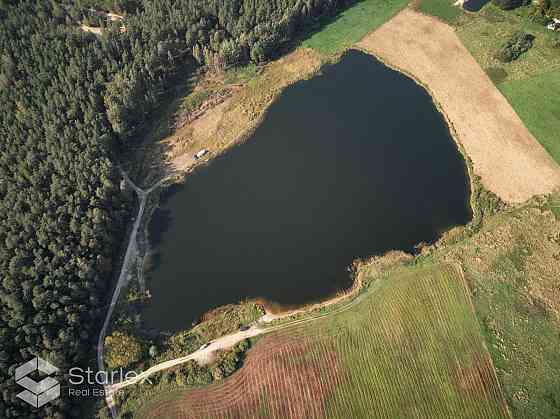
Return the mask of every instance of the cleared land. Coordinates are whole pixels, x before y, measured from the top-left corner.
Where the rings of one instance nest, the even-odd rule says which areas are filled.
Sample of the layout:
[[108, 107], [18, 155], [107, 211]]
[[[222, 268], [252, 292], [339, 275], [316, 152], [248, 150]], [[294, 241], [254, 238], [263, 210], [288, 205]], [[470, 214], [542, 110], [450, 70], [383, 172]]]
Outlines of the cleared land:
[[219, 384], [189, 391], [179, 391], [154, 400], [138, 411], [136, 417], [198, 418], [203, 417], [370, 417], [373, 411], [380, 417], [509, 417], [498, 385], [489, 355], [484, 346], [480, 331], [465, 284], [458, 270], [450, 265], [436, 265], [419, 269], [400, 269], [387, 277], [379, 277], [372, 285], [368, 296], [349, 310], [300, 327], [277, 333], [262, 339], [250, 353], [243, 370]]
[[548, 193], [560, 187], [560, 168], [531, 134], [509, 104], [463, 45], [452, 28], [436, 19], [406, 9], [390, 21], [358, 43], [358, 47], [376, 55], [388, 63], [408, 73], [427, 86], [453, 126], [456, 136], [472, 161], [475, 174], [479, 175], [484, 186], [509, 203], [522, 202], [535, 195]]

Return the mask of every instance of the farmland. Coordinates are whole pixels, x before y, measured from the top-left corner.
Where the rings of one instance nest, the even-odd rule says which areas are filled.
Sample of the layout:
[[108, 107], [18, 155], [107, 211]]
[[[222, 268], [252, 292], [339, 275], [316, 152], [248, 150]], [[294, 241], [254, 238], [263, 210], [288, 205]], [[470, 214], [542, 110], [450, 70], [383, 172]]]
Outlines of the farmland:
[[189, 391], [179, 390], [151, 400], [135, 413], [137, 417], [349, 417], [367, 417], [373, 411], [384, 417], [508, 417], [507, 411], [461, 274], [454, 266], [445, 264], [413, 269], [401, 267], [389, 274], [370, 273], [371, 284], [359, 303], [348, 310], [296, 328], [274, 333], [262, 339], [250, 352], [245, 365], [238, 373], [218, 384]]
[[[504, 11], [489, 3], [478, 13], [464, 13], [449, 0], [423, 0], [419, 8], [424, 13], [433, 15], [445, 21], [454, 27], [459, 38], [480, 65], [487, 73], [518, 114], [528, 129], [558, 163], [560, 163], [560, 143], [558, 139], [560, 120], [557, 110], [559, 106], [558, 99], [560, 95], [560, 55], [557, 47], [560, 35], [546, 29], [543, 25], [531, 22], [528, 17], [532, 6], [526, 6], [510, 11]], [[502, 63], [495, 57], [497, 49], [517, 30], [523, 30], [535, 36], [534, 46], [518, 59], [508, 63]]]

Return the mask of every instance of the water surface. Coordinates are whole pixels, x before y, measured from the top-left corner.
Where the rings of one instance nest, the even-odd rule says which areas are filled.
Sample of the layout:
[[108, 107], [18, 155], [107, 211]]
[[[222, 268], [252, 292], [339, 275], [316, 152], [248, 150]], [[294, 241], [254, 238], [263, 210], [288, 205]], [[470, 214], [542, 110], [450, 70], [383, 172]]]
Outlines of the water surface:
[[218, 306], [257, 296], [284, 305], [297, 305], [325, 298], [351, 285], [348, 269], [354, 259], [397, 249], [412, 251], [417, 243], [434, 241], [448, 227], [467, 223], [470, 216], [468, 206], [469, 186], [464, 163], [445, 122], [425, 90], [413, 81], [361, 52], [351, 51], [337, 64], [327, 67], [321, 75], [288, 88], [271, 107], [263, 122], [248, 142], [235, 148], [189, 176], [185, 184], [170, 188], [150, 225], [151, 243], [156, 253], [155, 265], [148, 277], [153, 299], [143, 313], [148, 328], [175, 330], [186, 328], [203, 313]]

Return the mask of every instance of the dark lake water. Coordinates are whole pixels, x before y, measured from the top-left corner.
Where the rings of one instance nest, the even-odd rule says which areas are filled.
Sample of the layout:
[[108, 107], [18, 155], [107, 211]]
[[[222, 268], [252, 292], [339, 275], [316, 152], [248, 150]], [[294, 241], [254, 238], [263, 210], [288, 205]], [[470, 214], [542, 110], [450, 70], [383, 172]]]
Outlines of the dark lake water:
[[351, 51], [338, 63], [326, 68], [322, 75], [293, 85], [271, 106], [264, 121], [248, 142], [235, 148], [189, 176], [186, 183], [168, 190], [150, 225], [151, 244], [156, 254], [154, 266], [148, 276], [152, 299], [143, 313], [147, 328], [172, 331], [187, 328], [203, 313], [215, 307], [249, 298], [260, 297], [281, 305], [292, 306], [323, 299], [352, 285], [348, 269], [354, 259], [397, 249], [412, 251], [417, 243], [435, 241], [447, 228], [469, 222], [470, 217], [468, 180], [464, 162], [441, 115], [436, 109], [428, 93], [413, 81], [361, 52]]
[[477, 12], [481, 10], [488, 2], [489, 4], [489, 0], [468, 0], [463, 4], [463, 8], [468, 11], [473, 12]]

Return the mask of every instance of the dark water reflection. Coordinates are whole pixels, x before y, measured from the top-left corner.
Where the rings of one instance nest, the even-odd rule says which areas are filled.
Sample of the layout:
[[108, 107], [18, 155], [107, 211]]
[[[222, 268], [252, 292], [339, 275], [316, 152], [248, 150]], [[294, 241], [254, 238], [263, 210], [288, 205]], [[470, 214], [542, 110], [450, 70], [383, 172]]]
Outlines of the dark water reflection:
[[428, 93], [410, 79], [390, 69], [371, 57], [352, 50], [337, 64], [326, 68], [323, 75], [298, 83], [285, 91], [270, 109], [263, 123], [249, 141], [192, 174], [184, 185], [175, 187], [168, 193], [150, 225], [151, 240], [158, 257], [148, 277], [153, 299], [143, 314], [148, 327], [163, 330], [184, 329], [203, 313], [218, 306], [251, 297], [260, 297], [285, 305], [296, 305], [324, 298], [351, 285], [347, 269], [354, 259], [397, 249], [411, 251], [417, 243], [434, 241], [448, 227], [467, 223], [470, 217], [468, 206], [469, 187], [464, 164], [442, 116], [436, 109]]

